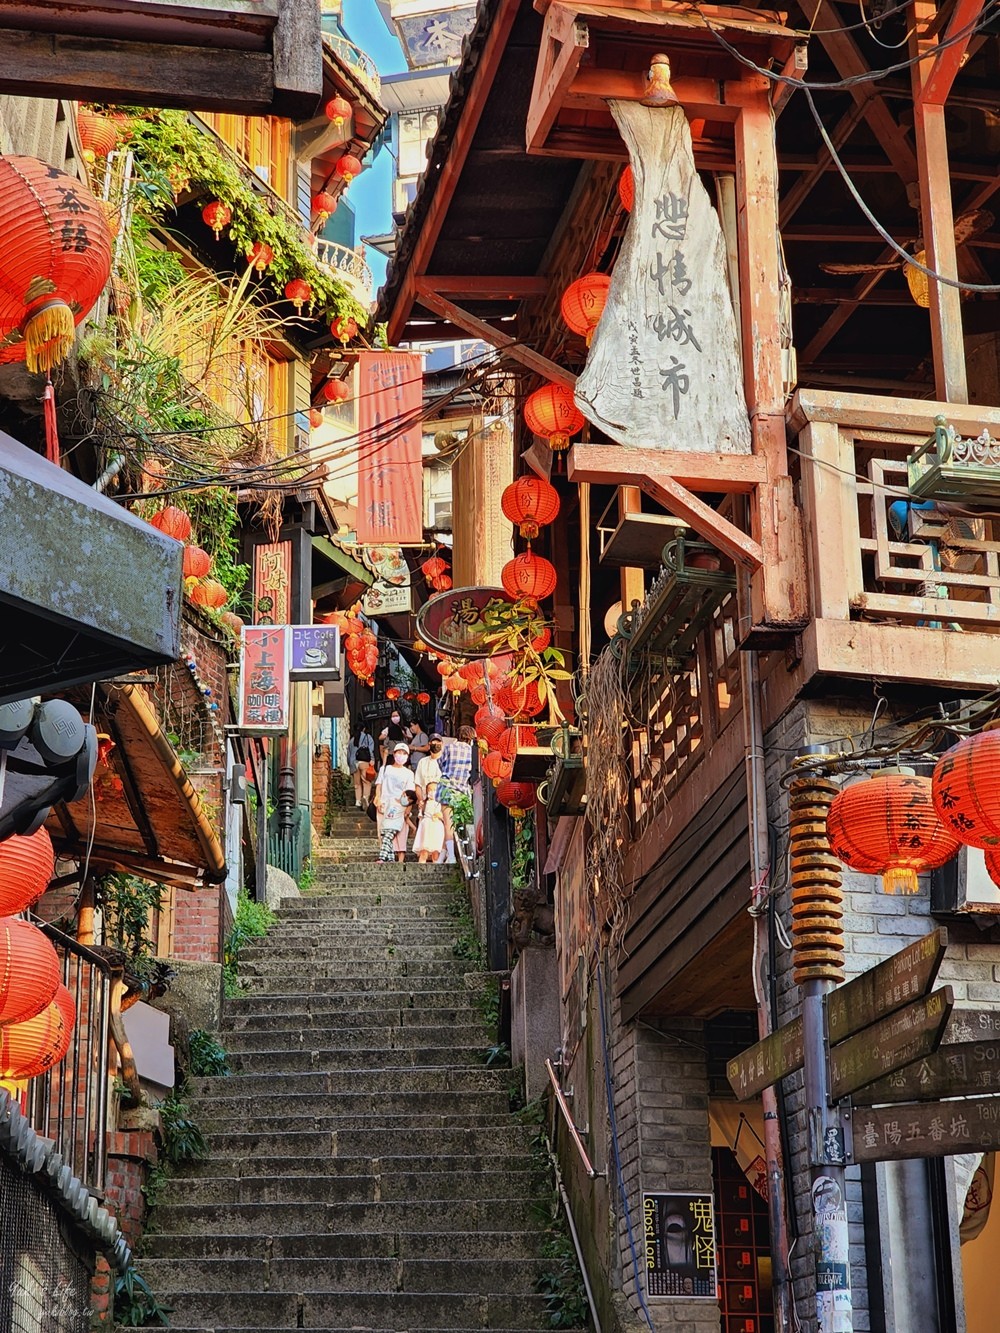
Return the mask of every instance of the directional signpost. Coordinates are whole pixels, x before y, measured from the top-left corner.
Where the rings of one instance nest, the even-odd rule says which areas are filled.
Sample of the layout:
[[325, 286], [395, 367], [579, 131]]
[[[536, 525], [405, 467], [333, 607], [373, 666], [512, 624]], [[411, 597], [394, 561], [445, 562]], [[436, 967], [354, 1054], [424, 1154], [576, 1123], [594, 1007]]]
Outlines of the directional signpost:
[[800, 1016], [777, 1030], [727, 1063], [727, 1077], [734, 1092], [739, 1100], [746, 1100], [791, 1073], [801, 1068], [804, 1062], [803, 1021]]
[[917, 998], [926, 995], [932, 986], [947, 946], [947, 930], [940, 928], [914, 941], [896, 954], [830, 993], [826, 999], [827, 1029], [830, 1043], [837, 1043], [863, 1030]]
[[852, 1099], [855, 1105], [872, 1105], [994, 1093], [1000, 1093], [1000, 1039], [940, 1046], [935, 1053], [857, 1090]]
[[831, 1098], [836, 1101], [912, 1062], [930, 1054], [938, 1047], [953, 1004], [951, 988], [945, 987], [911, 1003], [830, 1048], [829, 1057]]
[[951, 1101], [892, 1107], [863, 1108], [853, 1113], [853, 1160], [857, 1162], [897, 1160], [989, 1151], [1000, 1147], [1000, 1097], [984, 1096]]

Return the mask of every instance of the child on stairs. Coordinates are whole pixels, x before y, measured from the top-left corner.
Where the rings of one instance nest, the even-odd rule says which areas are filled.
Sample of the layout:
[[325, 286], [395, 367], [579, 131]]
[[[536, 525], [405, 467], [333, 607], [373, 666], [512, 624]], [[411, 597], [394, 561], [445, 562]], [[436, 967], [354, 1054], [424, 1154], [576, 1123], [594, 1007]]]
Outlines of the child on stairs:
[[421, 814], [413, 847], [420, 863], [437, 862], [444, 843], [444, 820], [442, 805], [436, 798], [436, 783], [430, 782], [426, 787]]

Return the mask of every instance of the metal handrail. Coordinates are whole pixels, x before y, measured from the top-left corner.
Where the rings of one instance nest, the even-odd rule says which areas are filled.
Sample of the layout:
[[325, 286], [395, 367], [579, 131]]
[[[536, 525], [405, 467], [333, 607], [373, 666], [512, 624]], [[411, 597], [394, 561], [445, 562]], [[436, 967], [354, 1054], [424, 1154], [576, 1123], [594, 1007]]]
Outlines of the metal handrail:
[[321, 264], [338, 272], [346, 274], [364, 286], [366, 292], [371, 293], [373, 285], [373, 276], [370, 268], [363, 256], [363, 252], [323, 238], [317, 238], [315, 247], [317, 259]]
[[377, 67], [369, 55], [346, 38], [337, 33], [323, 32], [323, 40], [350, 65], [369, 87], [377, 98], [381, 95], [381, 80]]
[[605, 1172], [596, 1170], [590, 1160], [580, 1134], [574, 1122], [563, 1092], [550, 1059], [546, 1058], [545, 1067], [554, 1091], [556, 1102], [564, 1118], [575, 1146], [581, 1158], [587, 1175], [589, 1179], [601, 1178], [605, 1177]]
[[103, 1195], [107, 1163], [110, 1088], [110, 1043], [112, 1008], [116, 986], [120, 995], [123, 969], [45, 921], [33, 916], [33, 923], [52, 941], [61, 959], [63, 983], [75, 998], [76, 1022], [70, 1047], [64, 1060], [40, 1077], [31, 1080], [27, 1100], [26, 1115], [37, 1134], [52, 1140], [64, 1163], [92, 1194]]

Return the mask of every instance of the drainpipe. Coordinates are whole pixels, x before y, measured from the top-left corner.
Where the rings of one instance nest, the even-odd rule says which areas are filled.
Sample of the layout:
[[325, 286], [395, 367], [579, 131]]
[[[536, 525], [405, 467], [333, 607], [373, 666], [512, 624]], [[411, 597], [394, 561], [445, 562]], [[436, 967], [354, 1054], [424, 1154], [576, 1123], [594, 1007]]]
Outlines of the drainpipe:
[[[754, 942], [752, 976], [758, 1011], [758, 1032], [762, 1039], [774, 1030], [774, 1016], [769, 1011], [767, 992], [761, 981], [774, 965], [769, 953], [768, 931], [764, 927], [763, 914], [766, 909], [770, 863], [764, 759], [764, 742], [760, 706], [759, 655], [754, 649], [740, 653], [748, 804], [748, 823], [751, 870], [751, 902], [749, 910], [754, 923]], [[788, 1259], [788, 1241], [784, 1162], [775, 1088], [769, 1087], [762, 1092], [765, 1155], [767, 1167], [772, 1279], [777, 1330], [782, 1333], [793, 1328]]]

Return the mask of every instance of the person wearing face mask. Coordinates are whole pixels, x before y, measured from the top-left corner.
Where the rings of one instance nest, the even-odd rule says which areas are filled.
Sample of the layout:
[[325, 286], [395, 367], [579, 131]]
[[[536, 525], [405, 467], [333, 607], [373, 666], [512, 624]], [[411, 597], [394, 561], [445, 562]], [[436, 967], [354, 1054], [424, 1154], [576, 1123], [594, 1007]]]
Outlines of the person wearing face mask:
[[380, 732], [379, 737], [380, 752], [384, 764], [391, 759], [391, 752], [394, 745], [400, 742], [407, 744], [407, 737], [406, 730], [403, 726], [401, 715], [398, 709], [394, 708], [387, 724]]
[[408, 764], [409, 750], [405, 742], [397, 742], [393, 748], [391, 758], [385, 763], [377, 776], [375, 790], [375, 804], [380, 816], [380, 837], [379, 862], [390, 862], [394, 858], [401, 862], [405, 860], [408, 831], [404, 793], [414, 792], [414, 775]]
[[418, 803], [418, 812], [422, 807], [428, 787], [437, 784], [441, 777], [441, 771], [439, 761], [443, 746], [442, 737], [435, 732], [429, 739], [427, 754], [420, 758], [415, 771], [415, 780]]

